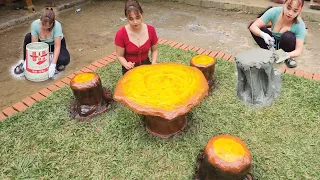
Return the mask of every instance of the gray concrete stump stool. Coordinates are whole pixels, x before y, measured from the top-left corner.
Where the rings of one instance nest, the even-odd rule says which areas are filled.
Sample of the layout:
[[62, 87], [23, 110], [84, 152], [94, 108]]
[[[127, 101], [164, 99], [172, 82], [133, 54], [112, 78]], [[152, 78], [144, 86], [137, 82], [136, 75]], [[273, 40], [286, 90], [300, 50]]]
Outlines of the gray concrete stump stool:
[[281, 74], [279, 71], [275, 71], [273, 67], [273, 62], [275, 61], [275, 57], [274, 53], [270, 50], [258, 48], [257, 49], [253, 49], [237, 54], [235, 60], [237, 68], [238, 75], [237, 82], [237, 96], [242, 100], [247, 103], [254, 105], [261, 106], [267, 106], [271, 105], [275, 98], [279, 97], [281, 86]]

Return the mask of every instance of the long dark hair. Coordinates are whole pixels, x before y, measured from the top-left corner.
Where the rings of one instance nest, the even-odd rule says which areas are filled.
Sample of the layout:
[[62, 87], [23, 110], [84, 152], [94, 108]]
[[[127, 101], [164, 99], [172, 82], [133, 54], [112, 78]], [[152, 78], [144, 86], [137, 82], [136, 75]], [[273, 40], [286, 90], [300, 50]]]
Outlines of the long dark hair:
[[52, 24], [51, 28], [49, 30], [51, 31], [55, 24], [55, 13], [52, 8], [48, 7], [50, 8], [46, 7], [48, 8], [45, 8], [42, 14], [40, 19], [42, 24], [46, 24], [47, 23]]
[[136, 0], [129, 0], [125, 3], [125, 7], [124, 12], [126, 17], [128, 17], [128, 15], [132, 12], [136, 13], [137, 14], [143, 14], [143, 11], [138, 1]]

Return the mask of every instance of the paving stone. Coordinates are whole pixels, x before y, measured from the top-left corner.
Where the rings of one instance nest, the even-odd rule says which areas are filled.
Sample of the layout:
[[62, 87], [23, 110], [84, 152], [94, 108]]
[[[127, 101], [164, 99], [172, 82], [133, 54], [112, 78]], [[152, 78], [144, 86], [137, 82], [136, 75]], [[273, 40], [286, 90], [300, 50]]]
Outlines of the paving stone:
[[6, 118], [6, 117], [1, 111], [0, 113], [0, 121], [7, 119]]
[[37, 92], [38, 93], [34, 93], [36, 94], [31, 95], [31, 98], [37, 101], [39, 101], [45, 98], [45, 96], [44, 96]]
[[97, 67], [90, 64], [91, 65], [86, 66], [86, 68], [91, 69], [93, 71], [94, 71], [98, 68]]
[[53, 84], [52, 84], [46, 88], [52, 91], [57, 91], [55, 90], [61, 89], [59, 87]]
[[36, 102], [35, 100], [30, 97], [27, 97], [23, 99], [22, 102], [28, 106], [29, 107]]
[[94, 67], [100, 68], [104, 66], [104, 65], [100, 63], [97, 61], [90, 64], [94, 66], [96, 66]]
[[66, 84], [65, 83], [61, 81], [56, 81], [58, 82], [53, 83], [60, 88], [64, 86], [66, 86]]
[[12, 107], [16, 110], [20, 112], [23, 111], [29, 107], [27, 106], [22, 102], [17, 102], [19, 103], [15, 103]]
[[304, 77], [304, 78], [309, 79], [313, 79], [313, 73], [309, 72], [305, 72]]
[[2, 111], [4, 115], [9, 116], [13, 115], [14, 114], [18, 112], [12, 108], [14, 107], [8, 107], [6, 108]]
[[48, 97], [51, 93], [51, 91], [49, 89], [45, 88], [43, 89], [42, 89], [38, 92], [41, 94], [46, 97]]

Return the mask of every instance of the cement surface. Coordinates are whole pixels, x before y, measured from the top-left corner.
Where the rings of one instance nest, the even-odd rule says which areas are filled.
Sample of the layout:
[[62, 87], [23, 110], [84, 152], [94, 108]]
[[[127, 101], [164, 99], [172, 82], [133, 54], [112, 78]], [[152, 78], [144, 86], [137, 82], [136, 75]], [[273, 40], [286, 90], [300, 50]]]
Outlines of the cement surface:
[[[211, 50], [223, 51], [227, 53], [236, 54], [257, 47], [250, 34], [247, 28], [249, 22], [256, 18], [256, 14], [252, 14], [244, 11], [228, 11], [215, 8], [208, 8], [183, 4], [176, 2], [150, 0], [141, 3], [144, 11], [144, 19], [145, 23], [153, 25], [156, 29], [157, 33], [159, 37]], [[64, 72], [59, 74], [57, 79], [62, 79], [67, 75], [77, 71], [90, 63], [100, 59], [115, 51], [114, 41], [114, 37], [117, 30], [127, 23], [124, 17], [123, 9], [124, 5], [123, 1], [91, 1], [91, 2], [80, 6], [76, 6], [58, 13], [57, 18], [62, 24], [67, 44], [67, 48], [71, 55], [71, 62]], [[22, 57], [22, 48], [24, 36], [30, 29], [31, 19], [25, 23], [6, 30], [0, 31], [0, 65], [0, 110], [11, 104], [13, 104], [51, 84], [55, 80], [50, 80], [39, 83], [16, 79], [11, 74], [11, 69]], [[318, 73], [320, 72], [320, 63], [319, 59], [320, 51], [320, 23], [307, 21], [308, 29], [308, 41], [304, 48], [303, 54], [297, 58], [298, 68], [307, 71]], [[75, 13], [76, 7], [82, 7], [81, 13]]]
[[269, 50], [258, 48], [254, 48], [237, 54], [236, 57], [235, 61], [239, 64], [240, 64], [243, 69], [246, 70], [250, 69], [251, 67], [255, 67], [258, 69], [260, 69], [263, 64], [271, 64], [275, 61], [275, 57], [273, 52]]

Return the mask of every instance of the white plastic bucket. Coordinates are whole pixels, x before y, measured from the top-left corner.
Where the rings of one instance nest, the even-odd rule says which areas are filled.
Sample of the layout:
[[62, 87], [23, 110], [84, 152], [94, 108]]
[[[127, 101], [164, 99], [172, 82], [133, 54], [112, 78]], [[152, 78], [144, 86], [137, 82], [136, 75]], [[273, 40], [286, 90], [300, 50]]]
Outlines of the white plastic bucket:
[[49, 57], [49, 45], [45, 43], [41, 42], [34, 42], [26, 45], [26, 67], [25, 74], [24, 72], [26, 78], [31, 81], [38, 82], [47, 80], [49, 75], [49, 64], [50, 66]]

